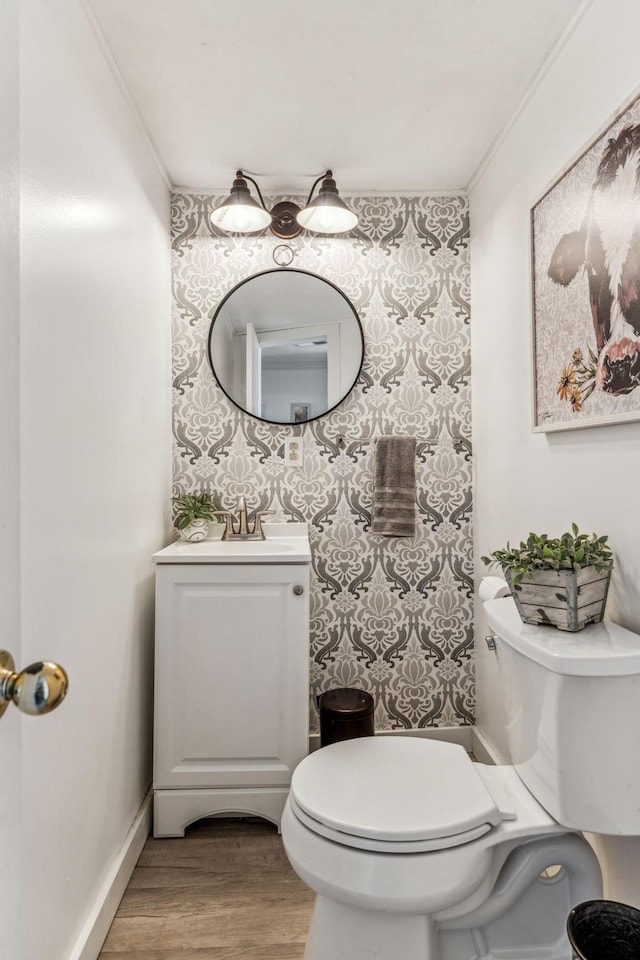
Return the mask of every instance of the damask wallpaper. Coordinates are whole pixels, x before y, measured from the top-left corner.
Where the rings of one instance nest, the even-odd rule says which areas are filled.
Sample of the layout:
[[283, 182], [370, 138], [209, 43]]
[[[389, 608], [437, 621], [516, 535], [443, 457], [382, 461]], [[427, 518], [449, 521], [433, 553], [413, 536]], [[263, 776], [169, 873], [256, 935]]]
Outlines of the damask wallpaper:
[[[462, 196], [348, 198], [361, 220], [357, 230], [341, 238], [304, 235], [289, 243], [296, 253], [292, 266], [314, 272], [338, 285], [353, 302], [364, 327], [365, 355], [361, 375], [351, 395], [323, 419], [293, 426], [272, 426], [240, 412], [217, 386], [207, 358], [207, 341], [211, 320], [220, 299], [243, 278], [275, 266], [271, 254], [280, 241], [273, 236], [241, 237], [219, 234], [208, 217], [220, 198], [179, 192], [173, 196], [173, 356], [174, 488], [176, 493], [207, 489], [220, 508], [234, 508], [238, 495], [245, 495], [249, 506], [276, 510], [275, 519], [309, 522], [313, 560], [311, 603], [311, 695], [339, 686], [357, 686], [374, 694], [377, 731], [474, 723], [471, 452], [470, 393], [469, 238], [467, 199]], [[417, 436], [417, 535], [413, 538], [387, 538], [370, 534], [374, 437], [382, 435]], [[295, 433], [305, 446], [302, 467], [289, 467], [283, 461], [283, 440]]]

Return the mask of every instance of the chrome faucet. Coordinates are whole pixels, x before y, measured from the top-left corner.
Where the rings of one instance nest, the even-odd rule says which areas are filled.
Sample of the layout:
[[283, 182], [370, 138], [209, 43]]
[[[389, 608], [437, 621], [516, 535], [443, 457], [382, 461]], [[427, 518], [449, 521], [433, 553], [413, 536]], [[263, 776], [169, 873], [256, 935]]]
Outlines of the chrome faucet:
[[249, 530], [249, 524], [245, 496], [239, 496], [237, 503], [237, 524], [234, 524], [233, 514], [228, 511], [215, 511], [220, 515], [225, 515], [225, 530], [221, 540], [264, 540], [265, 536], [262, 521], [263, 516], [274, 514], [273, 510], [256, 511], [253, 520], [253, 529]]

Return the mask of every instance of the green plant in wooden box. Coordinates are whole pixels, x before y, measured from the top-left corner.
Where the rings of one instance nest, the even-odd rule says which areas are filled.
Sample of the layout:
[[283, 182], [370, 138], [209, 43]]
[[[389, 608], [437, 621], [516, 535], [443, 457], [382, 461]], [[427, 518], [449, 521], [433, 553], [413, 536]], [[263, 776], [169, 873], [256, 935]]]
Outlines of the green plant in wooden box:
[[600, 621], [603, 617], [613, 560], [611, 550], [607, 544], [608, 537], [580, 533], [575, 522], [569, 531], [556, 538], [532, 533], [515, 548], [509, 544], [480, 559], [487, 564], [499, 564], [511, 588], [514, 599], [522, 620], [527, 623], [552, 625], [564, 630], [573, 631], [582, 629], [587, 623]]

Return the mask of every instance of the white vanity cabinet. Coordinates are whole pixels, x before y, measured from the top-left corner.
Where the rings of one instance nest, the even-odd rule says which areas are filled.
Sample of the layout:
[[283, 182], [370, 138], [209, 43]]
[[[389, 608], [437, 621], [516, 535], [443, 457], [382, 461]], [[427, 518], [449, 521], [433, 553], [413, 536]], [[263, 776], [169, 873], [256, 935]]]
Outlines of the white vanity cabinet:
[[[260, 542], [211, 541], [175, 544], [156, 554], [156, 615], [154, 765], [154, 836], [183, 836], [185, 826], [203, 816], [227, 812], [259, 815], [279, 824], [293, 769], [308, 751], [309, 677], [309, 548], [307, 536], [272, 537]], [[305, 528], [305, 524], [272, 524], [277, 529]]]

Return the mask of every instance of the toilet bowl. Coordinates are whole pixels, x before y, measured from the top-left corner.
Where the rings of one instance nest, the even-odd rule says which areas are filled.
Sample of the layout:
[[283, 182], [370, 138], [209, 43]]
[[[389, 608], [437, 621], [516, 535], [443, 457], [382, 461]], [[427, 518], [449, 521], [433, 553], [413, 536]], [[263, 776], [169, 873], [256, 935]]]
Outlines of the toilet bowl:
[[[620, 758], [618, 771], [611, 766], [611, 734], [593, 731], [594, 743], [591, 751], [576, 742], [575, 704], [594, 705], [594, 677], [605, 700], [617, 697], [615, 716], [640, 722], [640, 638], [610, 624], [585, 628], [583, 640], [553, 636], [553, 655], [548, 657], [549, 629], [522, 625], [510, 598], [487, 602], [490, 623], [496, 633], [501, 672], [509, 688], [507, 723], [518, 763], [496, 767], [473, 762], [461, 746], [433, 739], [383, 735], [331, 744], [304, 759], [295, 770], [281, 826], [285, 850], [295, 871], [317, 894], [304, 960], [446, 960], [572, 958], [565, 928], [567, 915], [576, 902], [601, 897], [601, 876], [597, 858], [579, 831], [618, 823], [617, 833], [639, 829], [617, 788], [627, 765]], [[601, 752], [609, 754], [607, 771], [615, 782], [593, 788], [602, 810], [575, 791], [580, 768], [580, 788], [605, 762]], [[562, 707], [571, 715], [568, 738], [560, 734]], [[589, 825], [574, 822], [588, 811]]]
[[[442, 957], [448, 960], [486, 956], [493, 942], [509, 945], [509, 925], [499, 921], [516, 901], [525, 899], [540, 923], [530, 946], [538, 951], [554, 946], [572, 904], [601, 895], [600, 866], [585, 840], [559, 826], [525, 789], [512, 767], [491, 767], [472, 763], [463, 747], [437, 740], [380, 736], [331, 745], [304, 759], [295, 771], [281, 826], [285, 850], [297, 874], [316, 892], [317, 898], [304, 960], [357, 960], [379, 956], [383, 960], [413, 960]], [[545, 868], [562, 863], [561, 875], [550, 881], [540, 876]], [[548, 909], [558, 914], [558, 924], [548, 937]], [[519, 943], [514, 930], [511, 946]], [[478, 954], [479, 942], [487, 948]]]

